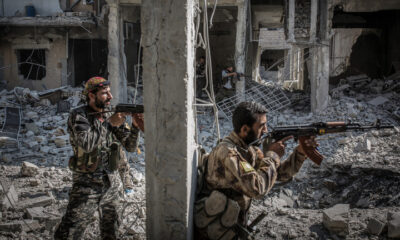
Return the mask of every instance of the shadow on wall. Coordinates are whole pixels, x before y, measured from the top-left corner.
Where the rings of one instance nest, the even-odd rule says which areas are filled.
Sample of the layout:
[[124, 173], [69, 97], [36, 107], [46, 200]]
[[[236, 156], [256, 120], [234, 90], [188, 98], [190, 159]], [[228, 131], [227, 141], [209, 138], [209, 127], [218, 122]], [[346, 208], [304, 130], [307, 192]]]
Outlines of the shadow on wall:
[[350, 62], [349, 71], [356, 74], [363, 73], [367, 74], [370, 78], [382, 78], [384, 74], [384, 48], [382, 43], [378, 35], [370, 32], [365, 34], [360, 35], [356, 42], [352, 48], [352, 52], [350, 56]]

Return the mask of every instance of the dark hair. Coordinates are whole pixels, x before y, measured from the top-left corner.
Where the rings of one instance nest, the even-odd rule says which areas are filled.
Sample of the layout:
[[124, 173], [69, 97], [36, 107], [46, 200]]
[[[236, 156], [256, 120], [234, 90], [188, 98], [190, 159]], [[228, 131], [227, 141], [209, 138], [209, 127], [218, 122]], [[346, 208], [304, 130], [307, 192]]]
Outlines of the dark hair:
[[111, 85], [108, 85], [104, 86], [100, 86], [96, 87], [89, 92], [88, 93], [86, 97], [86, 101], [89, 102], [90, 98], [89, 100], [89, 93], [94, 93], [92, 94], [96, 95], [98, 91], [106, 88], [110, 86]]
[[258, 103], [254, 102], [241, 102], [236, 108], [233, 113], [232, 120], [233, 127], [234, 127], [234, 132], [239, 133], [243, 125], [248, 125], [246, 126], [252, 127], [253, 125], [257, 120], [257, 114], [265, 114], [267, 113], [267, 109], [262, 105]]

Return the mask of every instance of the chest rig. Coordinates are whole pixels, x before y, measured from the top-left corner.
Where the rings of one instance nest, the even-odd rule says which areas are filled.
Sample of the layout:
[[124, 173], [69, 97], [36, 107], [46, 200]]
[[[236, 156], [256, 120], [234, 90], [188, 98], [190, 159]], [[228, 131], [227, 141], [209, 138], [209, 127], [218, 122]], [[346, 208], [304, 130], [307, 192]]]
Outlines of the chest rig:
[[[70, 158], [69, 163], [69, 167], [71, 171], [81, 173], [93, 173], [97, 171], [113, 171], [118, 169], [120, 157], [121, 145], [115, 138], [108, 124], [104, 124], [99, 120], [92, 116], [87, 116], [90, 123], [96, 128], [101, 130], [100, 132], [104, 133], [101, 137], [101, 142], [89, 153], [85, 152], [81, 147], [76, 145], [73, 147], [74, 155]], [[74, 136], [71, 136], [71, 143], [74, 142]], [[105, 118], [109, 117], [107, 113]]]

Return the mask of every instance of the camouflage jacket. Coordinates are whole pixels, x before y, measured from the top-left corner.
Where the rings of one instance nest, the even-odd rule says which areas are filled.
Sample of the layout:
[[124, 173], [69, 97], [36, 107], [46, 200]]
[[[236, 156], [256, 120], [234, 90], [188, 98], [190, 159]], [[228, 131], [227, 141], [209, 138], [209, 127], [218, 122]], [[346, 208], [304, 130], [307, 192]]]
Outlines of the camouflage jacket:
[[305, 159], [305, 156], [297, 152], [297, 148], [286, 161], [280, 163], [279, 157], [275, 152], [269, 151], [264, 154], [258, 147], [251, 146], [247, 146], [239, 136], [233, 131], [228, 137], [224, 138], [222, 142], [217, 145], [209, 155], [205, 176], [208, 190], [218, 190], [224, 193], [230, 198], [238, 202], [243, 213], [247, 212], [251, 203], [251, 199], [261, 197], [270, 191], [276, 181], [288, 181], [299, 171]]
[[[73, 110], [70, 114], [68, 121], [68, 131], [70, 135], [70, 142], [73, 148], [75, 158], [77, 158], [88, 155], [98, 160], [99, 160], [97, 165], [93, 167], [93, 172], [87, 173], [78, 173], [74, 172], [74, 179], [83, 178], [88, 178], [92, 179], [97, 178], [100, 182], [104, 173], [112, 173], [109, 167], [110, 151], [111, 142], [119, 142], [126, 150], [131, 152], [136, 150], [137, 145], [137, 141], [139, 133], [138, 129], [134, 127], [129, 127], [127, 123], [123, 124], [119, 127], [112, 127], [107, 120], [102, 121], [98, 118], [99, 114], [88, 114], [95, 112], [90, 106], [84, 106]], [[103, 119], [109, 118], [113, 113], [103, 113]]]

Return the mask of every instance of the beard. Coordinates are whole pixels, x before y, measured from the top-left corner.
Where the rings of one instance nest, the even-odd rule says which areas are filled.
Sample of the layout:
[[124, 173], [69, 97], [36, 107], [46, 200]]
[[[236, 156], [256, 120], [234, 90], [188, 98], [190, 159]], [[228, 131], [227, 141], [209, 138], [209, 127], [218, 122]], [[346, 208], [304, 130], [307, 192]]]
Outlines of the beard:
[[111, 100], [100, 101], [102, 100], [99, 100], [96, 96], [95, 102], [95, 106], [98, 108], [103, 109], [107, 106], [110, 101]]
[[258, 139], [254, 130], [252, 129], [250, 129], [246, 137], [243, 141], [248, 145], [253, 142], [257, 140]]

